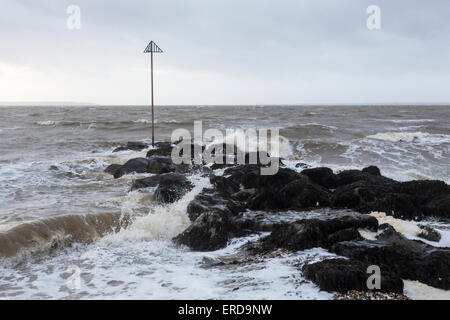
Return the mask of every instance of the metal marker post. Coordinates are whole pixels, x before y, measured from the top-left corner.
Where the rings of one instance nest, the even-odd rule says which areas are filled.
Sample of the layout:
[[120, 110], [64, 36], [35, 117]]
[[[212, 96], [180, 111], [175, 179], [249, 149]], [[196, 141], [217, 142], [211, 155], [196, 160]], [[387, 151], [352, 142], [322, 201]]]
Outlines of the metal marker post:
[[154, 104], [153, 75], [153, 53], [161, 53], [163, 52], [152, 40], [148, 45], [144, 51], [144, 53], [150, 53], [151, 57], [151, 96], [152, 116], [152, 146], [154, 146], [154, 141], [155, 137], [154, 130]]

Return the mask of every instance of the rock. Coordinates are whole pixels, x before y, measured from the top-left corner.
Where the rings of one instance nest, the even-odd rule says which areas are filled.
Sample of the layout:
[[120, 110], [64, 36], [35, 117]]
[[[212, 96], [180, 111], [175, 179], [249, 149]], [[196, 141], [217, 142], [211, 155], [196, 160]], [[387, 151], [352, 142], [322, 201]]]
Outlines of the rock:
[[201, 193], [196, 196], [189, 204], [187, 208], [187, 212], [189, 217], [191, 221], [195, 221], [201, 214], [205, 212], [216, 211], [224, 212], [230, 215], [235, 215], [245, 209], [241, 202], [230, 199], [227, 199], [221, 194], [215, 191], [214, 189], [204, 188]]
[[257, 192], [257, 190], [256, 188], [252, 188], [250, 189], [243, 189], [231, 195], [231, 198], [240, 201], [244, 201], [244, 202], [248, 201], [255, 196], [256, 196]]
[[446, 248], [436, 248], [420, 241], [408, 240], [389, 226], [377, 237], [377, 240], [350, 241], [339, 242], [332, 245], [329, 251], [372, 265], [388, 265], [391, 271], [403, 279], [417, 280], [428, 285], [446, 290], [450, 290], [450, 249]]
[[154, 146], [157, 148], [151, 149], [147, 152], [146, 157], [149, 158], [153, 156], [161, 156], [170, 157], [172, 152], [173, 144], [170, 142], [158, 142], [154, 144], [156, 145]]
[[436, 216], [446, 218], [450, 218], [450, 194], [446, 195], [444, 195], [438, 196], [433, 199], [425, 204], [422, 208], [424, 213], [427, 215], [432, 216]]
[[122, 146], [117, 148], [112, 151], [115, 152], [116, 152], [128, 150], [139, 151], [145, 149], [149, 147], [148, 144], [140, 142], [128, 142], [126, 146]]
[[219, 211], [211, 211], [202, 213], [185, 231], [173, 239], [176, 243], [185, 245], [194, 250], [201, 251], [210, 251], [217, 250], [226, 246], [227, 243], [231, 238], [245, 235], [245, 232], [236, 228], [236, 226], [231, 220], [227, 212]]
[[114, 175], [114, 173], [123, 165], [116, 164], [112, 164], [108, 166], [104, 171], [104, 172], [109, 173], [112, 175]]
[[300, 162], [296, 164], [295, 167], [298, 168], [303, 168], [305, 169], [310, 167], [309, 165], [305, 163]]
[[421, 226], [419, 227], [423, 230], [417, 236], [427, 240], [435, 242], [439, 242], [441, 239], [441, 234], [437, 231], [431, 227], [427, 226]]
[[294, 209], [300, 209], [326, 206], [330, 204], [330, 195], [327, 190], [311, 183], [306, 176], [300, 176], [300, 178], [290, 182], [281, 188], [281, 186], [273, 188], [268, 186], [257, 193], [254, 197], [249, 200], [248, 205], [250, 209], [257, 210]]
[[347, 231], [343, 234], [343, 230], [351, 228], [353, 229], [364, 228], [374, 230], [378, 229], [378, 222], [375, 217], [354, 213], [345, 214], [333, 216], [333, 215], [300, 220], [293, 223], [283, 223], [275, 227], [274, 231], [268, 236], [262, 240], [262, 249], [266, 251], [281, 248], [287, 249], [295, 251], [309, 249], [315, 247], [319, 247], [328, 248], [335, 241], [339, 241], [342, 237], [346, 237], [354, 235], [360, 237], [356, 233]]
[[[369, 291], [367, 284], [367, 280], [372, 273], [367, 273], [368, 264], [356, 260], [334, 259], [329, 259], [315, 263], [305, 265], [302, 270], [304, 276], [319, 286], [321, 290], [332, 292], [339, 292], [344, 293], [351, 290], [365, 291]], [[386, 268], [382, 267], [380, 283], [380, 290], [374, 289], [374, 291], [403, 293], [403, 282], [401, 278]]]
[[224, 171], [224, 176], [232, 180], [239, 185], [243, 185], [245, 189], [253, 188], [257, 188], [257, 179], [260, 175], [260, 167], [256, 165], [242, 165], [229, 168]]
[[399, 184], [398, 192], [410, 195], [414, 197], [417, 204], [421, 205], [426, 203], [435, 198], [445, 196], [450, 196], [450, 186], [443, 181], [425, 180], [416, 180], [414, 181], [403, 182]]
[[355, 210], [362, 213], [369, 213], [373, 211], [382, 211], [389, 215], [393, 215], [397, 218], [418, 219], [422, 218], [422, 213], [414, 204], [414, 199], [409, 195], [396, 192], [396, 186], [391, 184], [373, 184], [368, 181], [358, 181], [348, 185], [342, 186], [337, 188], [331, 197], [331, 202], [333, 207], [342, 208], [347, 208]]
[[379, 168], [375, 166], [370, 166], [368, 167], [367, 167], [363, 169], [362, 168], [362, 173], [366, 173], [377, 176], [381, 176], [381, 173]]
[[210, 181], [219, 193], [226, 196], [230, 196], [240, 190], [240, 186], [236, 182], [231, 179], [228, 179], [222, 176], [211, 176]]
[[176, 165], [173, 163], [171, 158], [166, 156], [152, 156], [147, 159], [148, 163], [147, 172], [149, 173], [160, 174], [165, 173], [172, 172], [176, 170]]
[[[339, 185], [342, 186], [348, 185], [359, 181], [363, 181], [369, 184], [374, 185], [394, 185], [399, 183], [394, 180], [381, 176], [372, 174], [366, 171], [365, 172], [358, 170], [345, 170], [339, 173], [338, 172], [339, 181]], [[371, 169], [368, 171], [372, 172], [375, 170]]]
[[363, 239], [357, 228], [349, 228], [345, 229], [342, 229], [333, 233], [332, 234], [328, 236], [327, 243], [335, 243], [343, 241], [359, 240], [363, 240]]
[[339, 176], [334, 174], [332, 170], [329, 168], [324, 167], [320, 167], [318, 168], [306, 169], [301, 172], [303, 174], [309, 177], [312, 181], [321, 186], [329, 189], [333, 189], [339, 186]]
[[156, 187], [159, 183], [161, 179], [161, 177], [165, 175], [166, 174], [162, 174], [158, 175], [153, 175], [149, 177], [138, 179], [136, 179], [133, 183], [131, 187], [131, 191], [140, 189], [145, 188]]
[[169, 173], [160, 175], [160, 180], [157, 188], [155, 191], [155, 199], [160, 203], [172, 203], [178, 200], [186, 193], [191, 190], [194, 186], [184, 175], [176, 173]]
[[[113, 172], [114, 178], [119, 178], [124, 175], [127, 174], [135, 172], [138, 173], [146, 173], [147, 171], [148, 163], [148, 159], [144, 158], [136, 158], [129, 160], [123, 165], [119, 167]], [[107, 169], [111, 167], [110, 165]]]

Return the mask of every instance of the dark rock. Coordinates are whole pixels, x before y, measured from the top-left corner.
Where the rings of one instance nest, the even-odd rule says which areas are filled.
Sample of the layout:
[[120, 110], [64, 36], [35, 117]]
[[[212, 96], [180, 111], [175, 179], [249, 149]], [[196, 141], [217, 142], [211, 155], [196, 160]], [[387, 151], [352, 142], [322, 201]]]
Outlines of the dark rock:
[[427, 240], [435, 242], [439, 242], [441, 239], [441, 234], [437, 231], [431, 227], [427, 226], [421, 226], [419, 227], [423, 230], [417, 236]]
[[420, 241], [416, 241], [407, 239], [397, 232], [391, 227], [387, 227], [377, 238], [377, 240], [350, 241], [338, 242], [331, 246], [330, 250], [335, 253], [373, 265], [388, 265], [392, 271], [403, 279], [417, 280], [431, 286], [448, 290], [450, 289], [450, 250], [446, 248], [436, 248]]
[[381, 176], [381, 173], [379, 168], [375, 166], [370, 166], [368, 167], [367, 167], [363, 169], [362, 168], [362, 173], [367, 173], [372, 175]]
[[306, 169], [301, 172], [303, 174], [307, 176], [314, 182], [321, 186], [329, 189], [333, 189], [339, 186], [339, 176], [333, 173], [333, 171], [329, 168], [324, 167], [320, 167], [318, 168]]
[[256, 188], [252, 188], [250, 189], [243, 189], [231, 195], [231, 198], [240, 201], [248, 201], [255, 196], [256, 196], [257, 192], [257, 190]]
[[257, 179], [260, 175], [260, 167], [256, 165], [243, 165], [229, 168], [224, 171], [224, 176], [230, 176], [228, 177], [239, 185], [243, 185], [245, 189], [253, 188], [257, 187]]
[[119, 167], [113, 172], [114, 178], [119, 178], [124, 175], [127, 174], [135, 172], [136, 173], [146, 173], [147, 171], [148, 163], [148, 159], [144, 158], [136, 158], [129, 160], [123, 165]]
[[140, 189], [144, 188], [155, 187], [159, 184], [161, 177], [165, 175], [166, 174], [161, 174], [159, 175], [154, 175], [149, 177], [138, 179], [136, 179], [133, 183], [131, 187], [131, 191]]
[[150, 173], [158, 174], [172, 172], [176, 170], [176, 165], [173, 163], [171, 158], [166, 156], [152, 156], [147, 159], [148, 163], [147, 172]]
[[337, 188], [331, 197], [332, 207], [345, 208], [350, 208], [362, 213], [369, 213], [373, 211], [381, 211], [398, 218], [419, 219], [422, 217], [422, 213], [414, 204], [414, 199], [409, 195], [396, 192], [396, 185], [390, 184], [373, 184], [368, 181], [360, 181]]
[[170, 157], [172, 152], [173, 144], [170, 142], [159, 142], [155, 143], [155, 145], [156, 148], [152, 149], [149, 150], [146, 155], [147, 158], [154, 156], [161, 156]]
[[240, 190], [240, 186], [236, 182], [231, 179], [228, 179], [222, 176], [212, 176], [209, 181], [213, 184], [217, 191], [223, 195], [229, 196], [235, 193]]
[[[304, 276], [319, 286], [321, 290], [332, 292], [336, 291], [343, 293], [351, 290], [368, 291], [367, 281], [371, 273], [366, 273], [369, 265], [356, 260], [334, 259], [330, 259], [311, 264], [305, 265], [302, 270]], [[381, 266], [380, 290], [374, 289], [374, 291], [403, 293], [403, 281], [394, 273]]]
[[104, 171], [104, 172], [109, 173], [112, 175], [114, 175], [114, 173], [123, 165], [116, 164], [112, 164], [108, 166]]
[[220, 193], [218, 193], [213, 189], [204, 188], [201, 193], [196, 196], [189, 204], [187, 208], [187, 212], [189, 217], [191, 221], [195, 221], [201, 214], [205, 212], [216, 211], [224, 212], [230, 215], [235, 215], [245, 209], [243, 205], [238, 201], [233, 200], [224, 198]]
[[298, 163], [294, 166], [297, 168], [305, 168], [303, 169], [309, 168], [309, 165], [308, 164], [299, 162], [300, 163]]
[[188, 191], [192, 190], [193, 186], [185, 176], [179, 173], [175, 173], [171, 172], [173, 173], [168, 173], [156, 175], [140, 179], [135, 180], [132, 185], [131, 190], [135, 190], [145, 188], [154, 187], [158, 187], [155, 191], [155, 197], [158, 202], [164, 203], [173, 202], [177, 200]]
[[128, 150], [139, 151], [145, 149], [149, 147], [148, 144], [140, 142], [128, 142], [126, 146], [122, 146], [117, 148], [112, 151], [115, 152], [116, 152]]
[[249, 208], [255, 210], [263, 210], [285, 209], [289, 208], [294, 209], [300, 209], [326, 206], [330, 204], [330, 195], [327, 190], [317, 185], [311, 183], [306, 176], [299, 176], [299, 178], [288, 183], [284, 186], [279, 186], [274, 188], [270, 187], [270, 184], [255, 195], [248, 203]]
[[241, 165], [234, 167], [226, 169], [224, 173], [224, 177], [228, 177], [246, 189], [253, 188], [264, 188], [266, 187], [274, 189], [284, 186], [290, 182], [297, 179], [301, 177], [301, 175], [293, 170], [286, 168], [280, 168], [276, 174], [272, 175], [261, 175], [260, 172], [261, 167], [257, 165], [253, 164], [248, 164], [246, 165]]
[[[356, 182], [363, 181], [369, 184], [374, 185], [394, 185], [398, 183], [397, 181], [381, 176], [376, 175], [358, 170], [345, 170], [339, 173], [338, 172], [339, 181], [339, 185], [342, 186], [348, 185]], [[369, 170], [372, 171], [374, 170]]]
[[262, 241], [262, 246], [263, 250], [271, 250], [279, 248], [283, 248], [295, 251], [309, 249], [315, 247], [321, 247], [328, 248], [335, 241], [339, 241], [344, 236], [346, 237], [353, 234], [346, 231], [340, 235], [336, 233], [349, 228], [355, 229], [362, 228], [376, 230], [378, 226], [377, 219], [371, 216], [354, 213], [345, 214], [320, 218], [315, 218], [300, 220], [293, 223], [285, 223], [275, 227], [274, 231]]
[[442, 217], [446, 218], [450, 218], [450, 194], [446, 195], [438, 196], [433, 199], [427, 203], [422, 207], [423, 210], [426, 215]]
[[343, 241], [359, 240], [363, 240], [363, 239], [359, 232], [357, 228], [348, 228], [346, 229], [342, 229], [333, 233], [332, 234], [328, 236], [327, 243], [335, 243]]
[[450, 186], [442, 181], [428, 180], [417, 180], [413, 181], [404, 182], [399, 185], [398, 192], [408, 194], [416, 198], [416, 203], [420, 204], [424, 204], [428, 202], [434, 198], [444, 196], [450, 196]]
[[176, 243], [185, 245], [194, 250], [201, 251], [210, 251], [217, 250], [226, 246], [227, 243], [231, 238], [245, 235], [245, 232], [237, 228], [235, 224], [231, 220], [227, 212], [219, 211], [211, 211], [202, 213], [185, 231], [173, 239]]
[[185, 193], [193, 189], [193, 184], [189, 181], [187, 179], [184, 175], [176, 173], [168, 173], [160, 176], [160, 180], [157, 188], [155, 192], [155, 199], [160, 203], [172, 203], [180, 199]]

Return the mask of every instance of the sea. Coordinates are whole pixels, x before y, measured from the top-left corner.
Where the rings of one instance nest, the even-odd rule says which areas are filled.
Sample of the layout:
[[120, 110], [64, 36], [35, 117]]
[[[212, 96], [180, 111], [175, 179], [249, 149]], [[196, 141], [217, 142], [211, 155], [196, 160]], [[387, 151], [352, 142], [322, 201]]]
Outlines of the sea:
[[[112, 163], [122, 164], [132, 158], [145, 156], [147, 150], [112, 152], [129, 141], [151, 142], [151, 109], [147, 106], [93, 106], [0, 106], [0, 299], [332, 299], [333, 293], [321, 291], [317, 286], [303, 278], [300, 267], [306, 262], [336, 256], [320, 248], [292, 253], [283, 252], [243, 264], [211, 263], [242, 256], [242, 246], [266, 235], [257, 234], [231, 240], [225, 248], [211, 252], [196, 252], [176, 245], [170, 240], [189, 226], [190, 222], [186, 214], [187, 205], [210, 181], [198, 174], [188, 177], [196, 187], [178, 201], [168, 205], [158, 205], [150, 192], [130, 191], [132, 181], [149, 174], [131, 174], [115, 179], [103, 170]], [[312, 167], [327, 166], [338, 172], [345, 169], [361, 169], [370, 165], [378, 166], [383, 175], [400, 181], [436, 179], [450, 183], [450, 105], [300, 105], [236, 106], [157, 106], [155, 110], [155, 141], [169, 141], [174, 130], [182, 128], [193, 131], [194, 121], [202, 121], [203, 129], [278, 129], [280, 155], [288, 167], [300, 170], [295, 164], [301, 163]], [[418, 299], [437, 298], [450, 299], [450, 291], [436, 289], [405, 278], [405, 295]], [[417, 222], [403, 221], [377, 213], [372, 213], [381, 221], [386, 220], [411, 239], [416, 239]], [[437, 246], [450, 247], [450, 222], [440, 219], [429, 219], [419, 223], [431, 225], [441, 232], [442, 238]]]

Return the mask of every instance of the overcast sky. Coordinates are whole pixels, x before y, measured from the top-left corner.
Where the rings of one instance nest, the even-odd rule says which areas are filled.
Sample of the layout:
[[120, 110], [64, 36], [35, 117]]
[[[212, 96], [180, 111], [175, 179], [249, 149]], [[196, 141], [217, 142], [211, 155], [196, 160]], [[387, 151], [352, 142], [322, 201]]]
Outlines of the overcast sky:
[[[155, 55], [155, 104], [288, 104], [416, 102], [450, 102], [450, 0], [297, 0], [122, 0], [0, 0], [0, 101], [61, 101], [106, 104], [149, 104], [150, 56], [142, 53], [149, 41], [154, 40], [165, 52]], [[368, 6], [373, 4], [381, 7], [381, 30], [369, 30], [366, 25]], [[78, 5], [81, 10], [81, 29], [67, 29], [67, 6]]]

